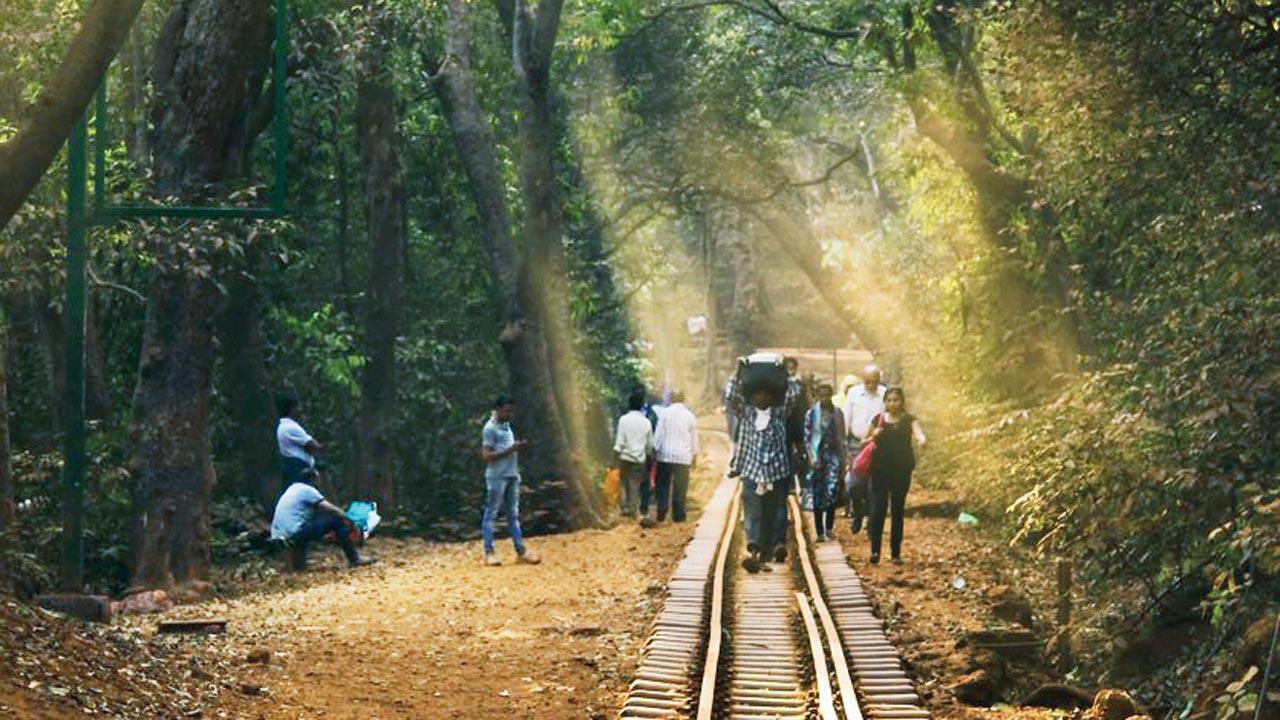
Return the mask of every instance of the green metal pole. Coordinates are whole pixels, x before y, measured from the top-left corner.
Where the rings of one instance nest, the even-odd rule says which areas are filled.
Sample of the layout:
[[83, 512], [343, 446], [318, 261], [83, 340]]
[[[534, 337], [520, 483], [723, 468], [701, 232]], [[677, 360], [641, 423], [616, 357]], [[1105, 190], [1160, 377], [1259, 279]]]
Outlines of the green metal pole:
[[65, 350], [65, 402], [64, 461], [62, 491], [62, 543], [60, 578], [62, 590], [70, 592], [82, 592], [84, 583], [83, 512], [83, 490], [86, 460], [86, 439], [84, 394], [85, 386], [86, 231], [87, 227], [86, 191], [87, 181], [87, 119], [83, 116], [73, 129], [68, 144], [66, 287], [64, 309], [66, 325]]
[[275, 146], [274, 169], [275, 177], [271, 200], [272, 209], [278, 213], [283, 212], [286, 204], [288, 184], [287, 169], [289, 133], [289, 118], [287, 110], [288, 34], [288, 9], [287, 0], [276, 0], [274, 16], [274, 57], [272, 85], [274, 108], [274, 136]]

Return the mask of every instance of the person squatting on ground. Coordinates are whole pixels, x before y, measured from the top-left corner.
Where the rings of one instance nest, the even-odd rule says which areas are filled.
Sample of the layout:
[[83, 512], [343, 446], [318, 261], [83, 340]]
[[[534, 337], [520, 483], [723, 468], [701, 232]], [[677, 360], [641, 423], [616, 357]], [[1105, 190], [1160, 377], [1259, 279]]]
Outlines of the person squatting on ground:
[[642, 391], [634, 391], [628, 398], [628, 411], [618, 419], [614, 449], [622, 481], [622, 514], [627, 517], [635, 517], [640, 500], [642, 483], [647, 485], [646, 462], [653, 448], [653, 429], [644, 412], [645, 396]]
[[893, 563], [901, 562], [905, 502], [915, 464], [915, 450], [925, 446], [926, 438], [917, 420], [906, 411], [904, 391], [898, 387], [888, 389], [884, 396], [884, 412], [875, 419], [868, 437], [876, 442], [872, 463], [870, 489], [870, 515], [868, 529], [871, 551], [870, 560], [873, 565], [880, 560], [883, 528], [887, 511], [891, 509], [890, 551]]
[[300, 409], [301, 402], [295, 395], [285, 394], [277, 398], [278, 419], [276, 433], [280, 464], [282, 493], [293, 484], [302, 480], [304, 475], [316, 468], [316, 455], [321, 449], [321, 445], [296, 421], [295, 417]]
[[519, 563], [537, 564], [540, 560], [529, 552], [524, 544], [519, 517], [519, 496], [520, 478], [517, 455], [528, 446], [527, 440], [516, 440], [510, 424], [515, 412], [515, 401], [503, 394], [495, 400], [493, 412], [482, 431], [482, 456], [485, 463], [486, 494], [482, 522], [482, 532], [484, 548], [484, 561], [486, 565], [495, 566], [502, 564], [494, 550], [494, 523], [500, 511], [505, 512], [509, 534], [513, 542]]
[[[881, 372], [877, 366], [869, 364], [862, 371], [863, 383], [850, 388], [844, 407], [844, 414], [848, 435], [846, 444], [851, 455], [856, 456], [867, 440], [873, 420], [884, 411], [884, 399], [886, 388], [881, 381]], [[852, 530], [855, 534], [861, 530], [867, 511], [869, 478], [854, 476], [853, 462], [849, 462], [846, 476], [847, 514], [852, 517]]]
[[655, 488], [658, 522], [665, 521], [669, 505], [673, 521], [678, 523], [686, 521], [686, 501], [691, 467], [695, 464], [699, 451], [699, 440], [694, 413], [683, 403], [684, 397], [682, 391], [674, 390], [671, 394], [671, 404], [663, 410], [658, 420], [653, 441], [653, 446], [657, 463]]
[[822, 542], [832, 537], [839, 487], [845, 462], [845, 430], [843, 412], [832, 402], [833, 388], [829, 383], [819, 383], [816, 390], [817, 401], [806, 414], [805, 429], [805, 441], [809, 462], [807, 482], [811, 494], [816, 541]]
[[791, 474], [788, 452], [787, 422], [784, 403], [773, 404], [768, 390], [758, 389], [752, 392], [747, 413], [740, 421], [735, 449], [731, 464], [731, 475], [740, 477], [743, 485], [742, 503], [748, 555], [743, 561], [743, 568], [752, 573], [770, 569], [764, 563], [773, 557], [779, 505], [785, 506]]
[[361, 557], [354, 543], [353, 536], [360, 531], [344, 511], [327, 501], [319, 490], [313, 485], [316, 476], [314, 470], [308, 470], [301, 475], [300, 479], [289, 486], [277, 501], [271, 527], [272, 540], [284, 540], [290, 548], [292, 570], [305, 570], [307, 563], [307, 552], [309, 544], [322, 539], [329, 533], [334, 533], [350, 567], [372, 564], [376, 560]]

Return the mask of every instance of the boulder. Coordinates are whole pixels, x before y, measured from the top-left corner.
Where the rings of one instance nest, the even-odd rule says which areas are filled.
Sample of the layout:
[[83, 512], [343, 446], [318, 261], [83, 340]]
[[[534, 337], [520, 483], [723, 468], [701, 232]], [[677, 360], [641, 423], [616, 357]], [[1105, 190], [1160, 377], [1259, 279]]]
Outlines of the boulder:
[[1097, 692], [1094, 697], [1092, 706], [1085, 712], [1085, 717], [1091, 720], [1126, 720], [1135, 715], [1139, 715], [1137, 705], [1127, 692], [1117, 689], [1104, 689]]
[[144, 614], [165, 612], [172, 607], [173, 603], [165, 590], [137, 590], [132, 592], [113, 604], [114, 611], [120, 614]]
[[1052, 683], [1038, 687], [1020, 701], [1019, 705], [1023, 707], [1034, 707], [1064, 710], [1083, 710], [1091, 707], [1094, 694], [1075, 687], [1063, 684]]
[[1000, 701], [999, 687], [989, 672], [982, 668], [961, 677], [948, 686], [957, 701], [970, 705], [988, 707]]
[[957, 647], [967, 647], [976, 650], [990, 650], [1008, 659], [1023, 659], [1036, 657], [1042, 649], [1043, 641], [1030, 631], [1024, 628], [1010, 627], [994, 627], [969, 632], [957, 643]]
[[[1241, 667], [1257, 666], [1261, 669], [1267, 665], [1267, 653], [1271, 648], [1271, 642], [1277, 620], [1275, 617], [1263, 617], [1250, 624], [1243, 634], [1242, 642], [1238, 657]], [[1272, 663], [1280, 663], [1280, 646]]]
[[1019, 624], [1025, 627], [1031, 627], [1033, 619], [1033, 610], [1029, 601], [1022, 595], [1009, 586], [1005, 585], [999, 585], [990, 589], [987, 596], [991, 603], [992, 612], [998, 619]]
[[1003, 683], [1008, 667], [1006, 660], [1000, 655], [990, 650], [977, 650], [972, 656], [972, 662], [975, 668], [987, 671], [996, 683]]
[[174, 588], [172, 594], [172, 599], [179, 603], [193, 603], [198, 602], [206, 597], [213, 587], [210, 582], [199, 580], [193, 580], [181, 584]]
[[53, 593], [55, 594], [38, 595], [35, 599], [38, 607], [85, 620], [99, 622], [107, 622], [112, 615], [113, 605], [106, 596], [71, 593]]

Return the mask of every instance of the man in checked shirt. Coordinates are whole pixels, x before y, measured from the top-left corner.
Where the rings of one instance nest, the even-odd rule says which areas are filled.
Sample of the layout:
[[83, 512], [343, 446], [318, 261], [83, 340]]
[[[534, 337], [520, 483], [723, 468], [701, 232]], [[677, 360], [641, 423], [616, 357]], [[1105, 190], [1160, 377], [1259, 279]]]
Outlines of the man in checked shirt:
[[748, 554], [741, 563], [748, 572], [771, 571], [767, 564], [774, 554], [774, 545], [778, 536], [776, 527], [786, 502], [791, 471], [788, 455], [788, 438], [785, 402], [773, 406], [769, 391], [759, 388], [748, 398], [749, 404], [740, 420], [734, 454], [731, 463], [731, 475], [740, 477], [743, 484], [742, 502]]

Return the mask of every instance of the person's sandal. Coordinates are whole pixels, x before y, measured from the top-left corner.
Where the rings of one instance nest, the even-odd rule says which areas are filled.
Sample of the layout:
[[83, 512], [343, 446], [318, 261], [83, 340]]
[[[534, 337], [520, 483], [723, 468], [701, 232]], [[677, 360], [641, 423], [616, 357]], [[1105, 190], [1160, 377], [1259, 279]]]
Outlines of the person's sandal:
[[528, 552], [517, 555], [517, 564], [522, 564], [537, 565], [541, 563], [541, 559], [534, 555]]

